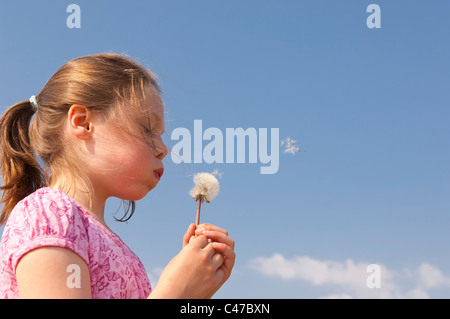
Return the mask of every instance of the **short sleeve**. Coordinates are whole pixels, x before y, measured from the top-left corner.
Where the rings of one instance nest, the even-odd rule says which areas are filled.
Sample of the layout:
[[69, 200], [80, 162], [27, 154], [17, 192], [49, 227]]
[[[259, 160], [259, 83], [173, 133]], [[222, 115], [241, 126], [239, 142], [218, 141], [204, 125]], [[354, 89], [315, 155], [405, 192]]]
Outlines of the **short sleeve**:
[[85, 225], [85, 217], [79, 210], [78, 206], [54, 190], [48, 189], [45, 191], [37, 192], [18, 203], [12, 212], [8, 220], [5, 230], [7, 237], [7, 241], [4, 248], [9, 254], [9, 260], [12, 271], [15, 272], [16, 267], [21, 257], [32, 250], [42, 247], [49, 247], [49, 246], [66, 248], [76, 253], [89, 265], [89, 241], [87, 231]]

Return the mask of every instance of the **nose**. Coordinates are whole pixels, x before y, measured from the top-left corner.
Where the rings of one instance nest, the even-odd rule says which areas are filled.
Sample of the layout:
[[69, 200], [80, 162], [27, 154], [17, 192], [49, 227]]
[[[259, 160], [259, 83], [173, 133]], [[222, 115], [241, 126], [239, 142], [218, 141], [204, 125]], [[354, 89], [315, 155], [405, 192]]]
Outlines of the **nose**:
[[167, 155], [168, 154], [168, 150], [164, 143], [163, 143], [161, 139], [160, 139], [157, 144], [155, 150], [155, 157], [159, 159], [159, 160], [163, 160]]
[[164, 150], [158, 153], [156, 156], [159, 160], [163, 160], [166, 156], [168, 153], [167, 149], [164, 145]]

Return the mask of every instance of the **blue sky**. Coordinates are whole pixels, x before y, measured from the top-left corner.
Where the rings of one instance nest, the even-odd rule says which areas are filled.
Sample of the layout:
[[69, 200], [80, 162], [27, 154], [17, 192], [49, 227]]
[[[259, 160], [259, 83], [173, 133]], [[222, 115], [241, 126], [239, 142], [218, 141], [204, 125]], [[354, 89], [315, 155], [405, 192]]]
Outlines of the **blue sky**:
[[[259, 174], [260, 163], [189, 164], [176, 165], [168, 155], [165, 160], [166, 171], [160, 185], [138, 204], [136, 213], [127, 224], [114, 222], [113, 217], [119, 201], [109, 200], [106, 215], [108, 223], [139, 256], [155, 284], [161, 270], [180, 249], [181, 239], [189, 224], [195, 220], [196, 203], [189, 197], [193, 173], [218, 169], [222, 174], [220, 195], [203, 209], [202, 220], [225, 227], [236, 241], [237, 262], [232, 277], [215, 297], [222, 298], [294, 298], [353, 297], [398, 298], [411, 297], [448, 298], [450, 294], [449, 210], [450, 174], [449, 128], [450, 74], [450, 53], [448, 15], [450, 3], [442, 1], [286, 1], [102, 1], [1, 1], [0, 6], [0, 110], [39, 92], [54, 72], [67, 61], [78, 56], [108, 51], [128, 54], [158, 74], [166, 110], [166, 142], [169, 147], [176, 143], [169, 138], [173, 129], [183, 127], [193, 130], [195, 119], [202, 120], [203, 128], [279, 128], [280, 138], [292, 137], [301, 151], [293, 155], [280, 152], [280, 166], [276, 175]], [[81, 29], [68, 29], [66, 7], [73, 2], [81, 7]], [[381, 29], [368, 29], [366, 7], [373, 2], [381, 7]], [[381, 265], [381, 288], [368, 289], [366, 283], [368, 264]]]

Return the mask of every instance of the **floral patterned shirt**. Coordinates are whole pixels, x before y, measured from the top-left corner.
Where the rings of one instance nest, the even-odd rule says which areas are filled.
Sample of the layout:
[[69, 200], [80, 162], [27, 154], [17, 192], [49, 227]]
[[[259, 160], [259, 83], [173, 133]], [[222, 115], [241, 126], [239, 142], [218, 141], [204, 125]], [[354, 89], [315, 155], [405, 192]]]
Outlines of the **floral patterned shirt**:
[[[90, 271], [91, 288], [92, 298], [99, 299], [130, 299], [147, 298], [151, 291], [149, 279], [143, 265], [139, 259], [123, 241], [99, 222], [79, 205], [70, 197], [61, 191], [46, 187], [38, 190], [18, 203], [11, 213], [5, 226], [0, 244], [0, 298], [19, 298], [15, 270], [20, 258], [30, 251], [37, 248], [47, 246], [63, 247], [76, 253], [86, 262]], [[68, 276], [72, 275], [68, 271]]]

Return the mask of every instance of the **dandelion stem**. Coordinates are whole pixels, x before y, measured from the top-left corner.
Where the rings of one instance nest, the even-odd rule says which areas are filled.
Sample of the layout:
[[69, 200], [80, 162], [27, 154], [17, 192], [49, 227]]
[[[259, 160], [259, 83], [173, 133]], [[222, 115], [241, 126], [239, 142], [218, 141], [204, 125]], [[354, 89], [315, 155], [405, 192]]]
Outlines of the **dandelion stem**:
[[197, 212], [196, 219], [196, 226], [198, 226], [200, 221], [200, 213], [202, 198], [202, 196], [199, 196], [197, 200], [198, 202]]

